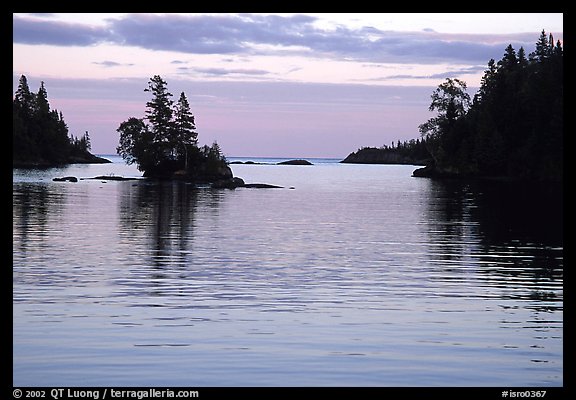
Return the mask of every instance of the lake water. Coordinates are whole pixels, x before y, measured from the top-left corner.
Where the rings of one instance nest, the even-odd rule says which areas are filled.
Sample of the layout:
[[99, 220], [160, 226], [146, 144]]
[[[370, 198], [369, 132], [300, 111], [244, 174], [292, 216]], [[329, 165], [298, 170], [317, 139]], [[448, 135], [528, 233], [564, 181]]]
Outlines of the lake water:
[[410, 177], [415, 166], [338, 164], [335, 160], [313, 160], [314, 166], [232, 165], [233, 173], [248, 182], [281, 185], [283, 189], [212, 190], [179, 183], [87, 180], [54, 183], [51, 178], [71, 175], [83, 178], [105, 175], [141, 176], [133, 166], [125, 166], [117, 156], [113, 164], [75, 165], [58, 169], [13, 171], [13, 386], [30, 386], [530, 386], [563, 386], [563, 221], [561, 188], [496, 182], [440, 181]]

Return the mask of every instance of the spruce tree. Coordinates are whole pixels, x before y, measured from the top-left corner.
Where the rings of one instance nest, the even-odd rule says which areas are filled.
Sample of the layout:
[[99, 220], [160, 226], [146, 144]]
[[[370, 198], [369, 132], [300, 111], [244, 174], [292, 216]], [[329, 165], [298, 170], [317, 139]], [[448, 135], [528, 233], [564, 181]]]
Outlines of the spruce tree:
[[542, 30], [539, 38], [536, 44], [534, 52], [530, 53], [530, 60], [538, 62], [542, 62], [549, 57], [550, 51], [550, 46], [548, 41], [548, 37], [546, 35], [545, 30]]
[[48, 100], [48, 96], [47, 91], [45, 88], [44, 81], [41, 81], [40, 87], [35, 97], [34, 108], [35, 113], [37, 118], [45, 118], [49, 114], [50, 110], [50, 106]]
[[166, 83], [159, 75], [156, 75], [148, 81], [148, 87], [143, 91], [152, 93], [152, 99], [146, 103], [146, 118], [150, 124], [150, 130], [153, 135], [153, 142], [155, 146], [156, 156], [159, 161], [164, 158], [173, 158], [175, 150], [172, 123], [172, 119], [173, 113], [172, 109], [173, 101], [171, 100], [172, 94], [167, 90]]
[[179, 154], [178, 159], [185, 158], [185, 170], [188, 162], [188, 151], [190, 147], [194, 148], [197, 147], [197, 135], [195, 123], [195, 119], [192, 113], [191, 114], [189, 103], [184, 92], [182, 92], [175, 106], [174, 113], [174, 121], [173, 128], [175, 132], [175, 138], [179, 144], [177, 150]]
[[528, 59], [527, 61], [525, 51], [523, 47], [520, 47], [519, 51], [518, 52], [518, 63], [521, 68], [525, 68], [528, 63]]
[[28, 117], [30, 116], [34, 108], [34, 95], [30, 91], [26, 76], [22, 74], [19, 80], [19, 84], [15, 95], [14, 101], [17, 105], [19, 107], [19, 111], [24, 115]]
[[518, 61], [515, 50], [514, 49], [510, 43], [505, 49], [505, 53], [501, 61], [498, 62], [499, 67], [502, 68], [506, 69], [510, 71], [514, 69], [517, 65]]

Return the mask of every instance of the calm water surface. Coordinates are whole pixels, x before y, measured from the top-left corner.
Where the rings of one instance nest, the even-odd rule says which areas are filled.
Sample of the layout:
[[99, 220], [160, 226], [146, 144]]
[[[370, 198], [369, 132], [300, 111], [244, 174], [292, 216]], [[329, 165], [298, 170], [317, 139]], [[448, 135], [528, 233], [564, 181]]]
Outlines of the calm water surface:
[[318, 159], [313, 166], [232, 165], [235, 174], [249, 183], [271, 183], [286, 189], [211, 190], [180, 183], [84, 180], [75, 183], [51, 181], [56, 176], [92, 177], [109, 174], [139, 177], [139, 171], [115, 158], [115, 163], [33, 171], [13, 170], [13, 385], [18, 386], [547, 386], [563, 386], [563, 273], [562, 194], [560, 188], [495, 182], [450, 182], [411, 177], [413, 166], [346, 165]]

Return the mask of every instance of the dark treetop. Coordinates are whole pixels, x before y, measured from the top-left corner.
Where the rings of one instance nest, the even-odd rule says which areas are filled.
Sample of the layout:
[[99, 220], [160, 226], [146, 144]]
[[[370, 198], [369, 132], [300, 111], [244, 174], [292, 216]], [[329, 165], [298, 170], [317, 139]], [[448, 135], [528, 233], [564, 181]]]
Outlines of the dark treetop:
[[419, 126], [422, 139], [379, 148], [362, 148], [346, 157], [342, 162], [354, 163], [401, 164], [426, 164], [425, 168], [417, 169], [413, 176], [440, 177], [491, 177], [550, 181], [561, 181], [563, 177], [563, 48], [559, 41], [555, 43], [553, 37], [542, 31], [533, 53], [526, 56], [523, 47], [516, 51], [510, 44], [504, 51], [503, 58], [497, 62], [490, 60], [477, 93], [471, 99], [466, 90], [466, 83], [458, 79], [447, 79], [432, 93], [429, 111], [437, 111], [438, 115]]
[[425, 139], [410, 139], [412, 140], [402, 142], [398, 141], [396, 145], [393, 143], [389, 146], [385, 145], [379, 148], [369, 147], [364, 147], [348, 155], [341, 163], [374, 164], [397, 164], [424, 165], [429, 161], [430, 155], [427, 148]]
[[152, 99], [146, 103], [145, 118], [132, 117], [121, 123], [117, 131], [121, 134], [117, 151], [128, 164], [136, 163], [139, 170], [147, 177], [166, 179], [180, 179], [200, 183], [210, 183], [233, 179], [232, 172], [218, 144], [214, 142], [211, 146], [198, 146], [195, 118], [190, 111], [189, 103], [184, 92], [181, 93], [176, 104], [172, 101], [172, 95], [167, 89], [167, 84], [158, 74], [148, 81], [148, 86], [144, 91], [152, 93]]
[[107, 163], [111, 161], [96, 156], [90, 153], [90, 140], [88, 131], [79, 138], [69, 135], [68, 128], [60, 111], [50, 109], [47, 92], [43, 81], [37, 93], [32, 93], [29, 88], [26, 77], [22, 74], [13, 101], [13, 167], [46, 167], [74, 163]]
[[465, 91], [465, 83], [456, 79], [448, 79], [435, 90], [429, 110], [438, 111], [438, 115], [420, 126], [420, 132], [427, 140], [429, 150], [433, 160], [426, 168], [415, 171], [415, 176], [464, 176], [497, 177], [552, 181], [561, 181], [563, 176], [563, 50], [560, 41], [555, 44], [552, 36], [542, 31], [534, 52], [527, 57], [522, 47], [516, 52], [511, 45], [506, 48], [502, 59], [497, 62], [490, 60], [479, 90], [471, 100]]

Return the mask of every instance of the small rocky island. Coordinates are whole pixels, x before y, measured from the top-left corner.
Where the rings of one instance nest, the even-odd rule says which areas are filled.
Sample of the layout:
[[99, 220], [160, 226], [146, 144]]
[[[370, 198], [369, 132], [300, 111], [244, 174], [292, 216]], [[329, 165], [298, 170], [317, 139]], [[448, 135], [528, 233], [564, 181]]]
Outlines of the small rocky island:
[[129, 165], [135, 163], [146, 178], [165, 180], [180, 180], [196, 184], [209, 184], [214, 188], [226, 188], [233, 189], [240, 187], [274, 188], [278, 186], [263, 184], [246, 184], [241, 178], [235, 177], [216, 140], [211, 146], [199, 146], [195, 123], [195, 118], [190, 109], [186, 94], [182, 91], [176, 103], [171, 100], [172, 95], [167, 89], [167, 83], [158, 74], [148, 80], [148, 86], [144, 91], [152, 93], [152, 100], [146, 103], [146, 118], [137, 118], [133, 117], [121, 123], [117, 130], [120, 136], [117, 152]]
[[276, 164], [278, 165], [313, 165], [310, 161], [302, 159], [294, 159], [296, 160], [291, 160], [283, 161]]
[[296, 159], [292, 160], [288, 160], [275, 163], [265, 163], [250, 161], [235, 161], [229, 163], [231, 164], [254, 165], [314, 165], [310, 161], [302, 159]]

